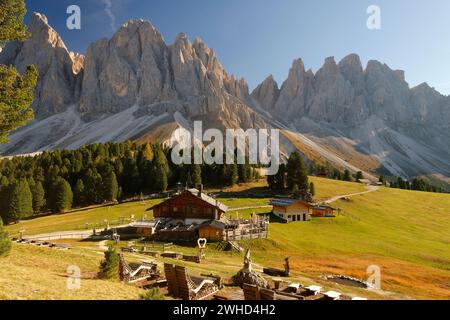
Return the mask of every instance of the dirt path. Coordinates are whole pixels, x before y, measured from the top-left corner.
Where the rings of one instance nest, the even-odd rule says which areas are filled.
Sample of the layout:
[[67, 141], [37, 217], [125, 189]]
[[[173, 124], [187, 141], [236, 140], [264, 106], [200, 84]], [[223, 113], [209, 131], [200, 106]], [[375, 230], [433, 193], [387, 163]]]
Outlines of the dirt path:
[[[90, 229], [88, 230], [80, 230], [64, 231], [60, 231], [48, 233], [39, 234], [35, 235], [29, 235], [25, 234], [23, 238], [30, 239], [47, 240], [70, 239], [79, 239], [86, 238], [92, 235], [94, 230]], [[124, 225], [114, 226], [110, 228], [120, 228], [129, 226], [129, 224]], [[98, 231], [100, 230], [99, 228]]]
[[367, 191], [356, 193], [351, 194], [336, 196], [331, 198], [323, 202], [327, 204], [328, 204], [332, 203], [341, 199], [355, 196], [369, 193], [374, 192], [379, 190], [381, 188], [378, 186], [366, 186]]

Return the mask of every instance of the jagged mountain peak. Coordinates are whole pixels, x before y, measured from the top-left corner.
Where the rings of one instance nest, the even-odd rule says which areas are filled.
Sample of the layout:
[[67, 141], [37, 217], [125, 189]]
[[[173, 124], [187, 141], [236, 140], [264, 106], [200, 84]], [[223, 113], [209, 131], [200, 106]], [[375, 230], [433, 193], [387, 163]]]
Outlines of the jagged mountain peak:
[[346, 69], [359, 70], [357, 71], [363, 72], [363, 68], [361, 60], [359, 55], [354, 53], [353, 53], [344, 57], [338, 64], [341, 69], [341, 70], [345, 68]]
[[30, 40], [37, 42], [44, 42], [48, 43], [55, 48], [57, 47], [67, 49], [62, 39], [56, 31], [49, 25], [47, 17], [45, 15], [35, 12], [31, 16], [29, 20], [28, 27], [31, 36]]
[[[16, 41], [7, 43], [5, 49], [0, 55], [0, 63], [14, 65], [21, 73], [30, 65], [36, 65], [39, 75], [39, 80], [35, 90], [35, 99], [32, 106], [38, 119], [56, 113], [66, 110], [68, 106], [75, 101], [76, 89], [78, 79], [73, 70], [81, 71], [82, 57], [75, 55], [71, 55], [63, 41], [59, 35], [49, 24], [46, 16], [39, 13], [33, 13], [29, 19], [28, 28], [31, 34], [30, 38], [23, 42]], [[74, 69], [74, 62], [73, 58], [77, 60], [77, 65]]]

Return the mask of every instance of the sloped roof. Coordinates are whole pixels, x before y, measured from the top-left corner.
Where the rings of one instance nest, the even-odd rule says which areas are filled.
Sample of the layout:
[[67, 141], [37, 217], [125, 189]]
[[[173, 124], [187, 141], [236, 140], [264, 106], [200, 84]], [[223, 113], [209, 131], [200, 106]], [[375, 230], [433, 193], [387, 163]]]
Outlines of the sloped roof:
[[[221, 211], [226, 212], [228, 211], [228, 207], [224, 204], [209, 196], [202, 192], [200, 196], [199, 195], [200, 191], [198, 189], [192, 188], [193, 189], [188, 189], [182, 192], [181, 194], [185, 193], [185, 192], [189, 192], [193, 195], [202, 200], [215, 207]], [[150, 209], [153, 209], [159, 206], [165, 202], [165, 201], [164, 201], [151, 207]], [[180, 195], [180, 194], [179, 194], [167, 200], [165, 200], [168, 201]]]
[[313, 206], [311, 204], [303, 200], [286, 198], [275, 198], [277, 199], [272, 199], [270, 202], [271, 205], [275, 206], [288, 207], [292, 205], [301, 202], [299, 203], [303, 203], [309, 206]]
[[323, 204], [318, 204], [320, 205], [316, 205], [312, 208], [314, 209], [317, 210], [327, 210], [325, 209], [337, 210], [337, 209], [329, 205]]
[[225, 229], [226, 225], [224, 222], [217, 220], [211, 220], [206, 222], [205, 222], [199, 226], [199, 228], [203, 227], [210, 226], [217, 229], [221, 229], [221, 230]]
[[193, 188], [191, 189], [186, 190], [190, 192], [194, 195], [200, 198], [204, 201], [216, 207], [220, 210], [226, 212], [228, 209], [228, 207], [224, 204], [211, 197], [204, 193], [201, 193], [201, 197], [199, 197], [200, 190]]

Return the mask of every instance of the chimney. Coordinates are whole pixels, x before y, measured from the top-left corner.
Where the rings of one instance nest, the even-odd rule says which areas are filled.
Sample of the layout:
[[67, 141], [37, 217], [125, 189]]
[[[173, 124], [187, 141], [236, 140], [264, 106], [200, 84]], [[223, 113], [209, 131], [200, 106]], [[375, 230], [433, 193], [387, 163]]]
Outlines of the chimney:
[[200, 198], [203, 192], [203, 184], [200, 184], [199, 189], [199, 193], [198, 195]]

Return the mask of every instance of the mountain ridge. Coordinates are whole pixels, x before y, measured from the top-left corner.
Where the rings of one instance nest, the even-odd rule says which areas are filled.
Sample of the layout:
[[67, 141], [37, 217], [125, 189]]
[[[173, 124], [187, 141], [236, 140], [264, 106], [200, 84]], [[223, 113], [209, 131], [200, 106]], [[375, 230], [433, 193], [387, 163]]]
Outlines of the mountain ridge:
[[46, 16], [36, 13], [31, 16], [29, 27], [33, 36], [23, 43], [9, 42], [0, 54], [0, 63], [14, 65], [20, 70], [30, 64], [35, 64], [41, 72], [33, 106], [38, 119], [13, 133], [9, 144], [0, 147], [0, 152], [7, 154], [29, 153], [56, 148], [75, 148], [83, 144], [130, 139], [142, 141], [151, 136], [162, 142], [168, 142], [174, 129], [202, 119], [206, 128], [279, 128], [282, 132], [282, 149], [285, 154], [297, 149], [309, 158], [317, 158], [323, 162], [354, 171], [360, 169], [368, 175], [384, 170], [403, 177], [432, 176], [441, 181], [448, 181], [450, 176], [450, 98], [439, 93], [425, 83], [411, 88], [405, 80], [403, 71], [390, 69], [387, 65], [371, 59], [364, 68], [358, 55], [350, 54], [337, 63], [333, 57], [326, 58], [323, 66], [316, 72], [306, 69], [301, 59], [294, 60], [287, 79], [279, 86], [271, 74], [251, 92], [246, 81], [228, 74], [211, 48], [197, 38], [191, 43], [185, 33], [180, 33], [172, 44], [167, 44], [159, 31], [149, 22], [142, 20], [131, 20], [120, 27], [111, 39], [100, 39], [90, 45], [85, 56], [69, 51], [61, 38], [49, 24]]

